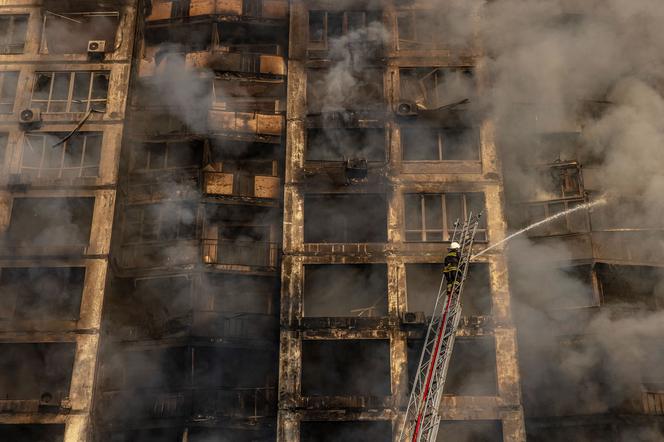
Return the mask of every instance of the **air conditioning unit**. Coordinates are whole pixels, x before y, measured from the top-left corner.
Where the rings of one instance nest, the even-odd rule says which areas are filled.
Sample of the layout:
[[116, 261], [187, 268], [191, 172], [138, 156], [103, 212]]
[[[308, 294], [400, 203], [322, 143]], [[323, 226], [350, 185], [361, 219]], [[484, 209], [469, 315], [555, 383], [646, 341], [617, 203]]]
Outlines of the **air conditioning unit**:
[[413, 325], [424, 324], [426, 320], [424, 312], [405, 312], [402, 316], [402, 324]]
[[20, 125], [25, 127], [30, 126], [38, 125], [41, 121], [41, 113], [40, 109], [34, 108], [29, 108], [21, 111], [19, 115], [19, 121]]
[[413, 117], [418, 115], [418, 109], [417, 104], [411, 101], [401, 101], [397, 103], [395, 110], [396, 115], [402, 117]]
[[88, 43], [87, 47], [87, 51], [89, 55], [95, 55], [99, 56], [104, 54], [106, 50], [106, 41], [104, 40], [89, 40]]

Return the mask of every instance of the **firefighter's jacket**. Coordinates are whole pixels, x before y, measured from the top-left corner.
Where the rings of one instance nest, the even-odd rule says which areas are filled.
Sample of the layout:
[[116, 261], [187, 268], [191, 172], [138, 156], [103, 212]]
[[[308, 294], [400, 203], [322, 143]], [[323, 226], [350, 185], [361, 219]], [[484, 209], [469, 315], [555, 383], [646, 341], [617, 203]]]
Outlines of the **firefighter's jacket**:
[[445, 257], [444, 262], [444, 267], [443, 272], [447, 274], [452, 274], [458, 270], [458, 266], [460, 259], [460, 254], [458, 250], [450, 250]]

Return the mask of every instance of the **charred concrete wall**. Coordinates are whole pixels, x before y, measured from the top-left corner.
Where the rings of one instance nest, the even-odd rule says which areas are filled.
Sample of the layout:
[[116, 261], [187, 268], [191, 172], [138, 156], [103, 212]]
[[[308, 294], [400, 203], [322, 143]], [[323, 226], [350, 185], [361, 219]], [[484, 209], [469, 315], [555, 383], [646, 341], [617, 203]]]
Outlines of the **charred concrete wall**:
[[[430, 4], [416, 3], [396, 6], [390, 2], [342, 3], [293, 1], [290, 12], [288, 113], [281, 306], [280, 399], [278, 440], [392, 440], [398, 439], [410, 386], [409, 372], [419, 354], [424, 322], [441, 276], [440, 266], [455, 219], [467, 216], [470, 211], [485, 211], [477, 249], [504, 237], [506, 228], [500, 164], [495, 147], [493, 121], [473, 115], [465, 103], [486, 88], [479, 50], [466, 46], [408, 44], [408, 25], [421, 26], [417, 18], [432, 12]], [[525, 441], [516, 350], [516, 334], [511, 317], [507, 262], [499, 252], [478, 259], [478, 287], [470, 288], [474, 299], [459, 331], [460, 351], [453, 363], [454, 391], [445, 396], [441, 410], [446, 423], [463, 422], [470, 425], [467, 435], [482, 434], [490, 440]], [[326, 268], [330, 270], [324, 289], [318, 281]], [[386, 279], [369, 269], [386, 268]], [[475, 377], [459, 374], [474, 366]], [[344, 281], [354, 271], [354, 286]], [[449, 111], [436, 109], [456, 103]], [[389, 357], [379, 352], [389, 346]], [[399, 111], [401, 104], [412, 107]]]
[[183, 1], [141, 1], [128, 111], [132, 124], [125, 133], [120, 161], [121, 194], [118, 199], [112, 245], [114, 261], [103, 323], [104, 343], [99, 365], [95, 411], [96, 441], [236, 441], [275, 440], [278, 369], [278, 306], [284, 153], [282, 143], [285, 121], [282, 109], [285, 101], [287, 41], [287, 1], [232, 2], [199, 0]]
[[117, 185], [120, 144], [125, 127], [125, 113], [132, 53], [136, 8], [133, 1], [73, 2], [19, 0], [0, 2], [0, 96], [0, 135], [2, 171], [0, 181], [2, 246], [0, 254], [1, 304], [2, 379], [0, 440], [84, 441], [92, 437], [91, 412], [101, 324]]

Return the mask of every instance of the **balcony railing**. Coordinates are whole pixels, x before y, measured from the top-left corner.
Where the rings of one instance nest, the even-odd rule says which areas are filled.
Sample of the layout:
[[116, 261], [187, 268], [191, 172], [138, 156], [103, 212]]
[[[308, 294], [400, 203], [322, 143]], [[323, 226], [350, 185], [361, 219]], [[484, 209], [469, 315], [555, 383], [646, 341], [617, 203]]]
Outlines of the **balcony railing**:
[[279, 199], [280, 189], [280, 178], [272, 176], [251, 175], [245, 174], [236, 174], [217, 172], [204, 172], [204, 193], [208, 195], [223, 195], [275, 199]]
[[131, 419], [170, 418], [191, 416], [200, 417], [218, 417], [240, 419], [255, 419], [276, 416], [276, 388], [249, 388], [212, 387], [210, 388], [196, 388], [171, 392], [163, 392], [152, 389], [145, 389], [110, 391], [102, 393], [102, 408], [106, 419]]
[[273, 242], [224, 239], [213, 238], [209, 239], [203, 239], [203, 262], [209, 264], [234, 265], [256, 267], [276, 267], [277, 263], [278, 250], [277, 243]]

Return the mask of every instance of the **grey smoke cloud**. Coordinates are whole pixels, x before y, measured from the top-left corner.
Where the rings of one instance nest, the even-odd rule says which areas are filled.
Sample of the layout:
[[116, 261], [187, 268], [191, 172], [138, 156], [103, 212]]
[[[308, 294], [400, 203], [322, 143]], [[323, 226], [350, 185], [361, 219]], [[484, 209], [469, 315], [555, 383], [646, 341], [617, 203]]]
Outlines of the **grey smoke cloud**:
[[[526, 199], [546, 186], [534, 162], [580, 159], [586, 166], [586, 187], [596, 199], [600, 190], [611, 195], [611, 204], [593, 215], [596, 227], [661, 227], [663, 181], [661, 169], [664, 128], [664, 99], [662, 95], [664, 4], [647, 0], [619, 0], [582, 2], [503, 0], [485, 3], [481, 15], [481, 38], [487, 54], [483, 61], [492, 85], [483, 98], [497, 123], [499, 142], [504, 158], [506, 192], [514, 199]], [[652, 344], [664, 335], [662, 313], [640, 303], [624, 303], [622, 316], [614, 309], [579, 308], [594, 305], [591, 283], [563, 269], [573, 265], [573, 253], [562, 240], [534, 243], [522, 238], [509, 245], [512, 289], [516, 296], [514, 311], [520, 325], [522, 371], [526, 400], [549, 405], [549, 411], [561, 413], [606, 412], [624, 405], [625, 401], [639, 398], [641, 382], [653, 381], [652, 371], [664, 362], [660, 346]], [[541, 133], [560, 136], [567, 131], [561, 148], [542, 157], [539, 153], [544, 146]], [[622, 434], [623, 440], [659, 440], [663, 435], [652, 428]], [[650, 274], [655, 298], [660, 291], [662, 272]], [[591, 104], [604, 112], [583, 112]], [[625, 295], [640, 282], [635, 277]], [[560, 339], [568, 343], [559, 347]]]

